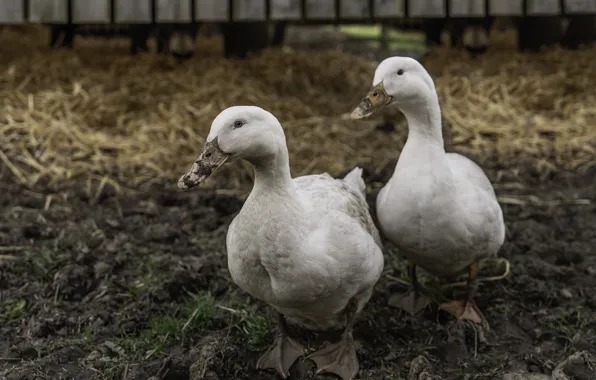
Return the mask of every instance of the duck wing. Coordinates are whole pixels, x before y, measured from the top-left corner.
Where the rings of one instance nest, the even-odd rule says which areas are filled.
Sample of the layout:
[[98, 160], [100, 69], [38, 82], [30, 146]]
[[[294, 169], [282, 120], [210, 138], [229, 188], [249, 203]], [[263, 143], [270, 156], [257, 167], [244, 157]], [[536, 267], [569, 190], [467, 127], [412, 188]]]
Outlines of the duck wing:
[[300, 196], [304, 199], [306, 203], [312, 206], [311, 210], [312, 217], [317, 219], [325, 216], [332, 211], [338, 211], [345, 214], [354, 220], [367, 232], [372, 236], [378, 246], [382, 249], [383, 245], [378, 231], [370, 214], [368, 203], [366, 201], [365, 184], [361, 177], [362, 169], [356, 167], [342, 179], [336, 179], [332, 177], [327, 173], [297, 177], [293, 181]]

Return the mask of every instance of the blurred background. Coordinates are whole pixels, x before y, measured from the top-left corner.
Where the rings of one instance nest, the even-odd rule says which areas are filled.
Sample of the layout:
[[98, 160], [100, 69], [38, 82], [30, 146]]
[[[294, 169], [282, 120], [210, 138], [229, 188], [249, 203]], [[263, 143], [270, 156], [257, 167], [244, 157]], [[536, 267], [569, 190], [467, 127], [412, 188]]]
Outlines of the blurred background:
[[[4, 0], [0, 6], [0, 328], [0, 379], [94, 379], [275, 379], [275, 374], [255, 371], [253, 363], [271, 338], [274, 319], [267, 308], [238, 291], [226, 272], [225, 231], [252, 187], [252, 169], [245, 161], [226, 165], [201, 188], [184, 193], [174, 186], [201, 151], [213, 118], [232, 105], [257, 105], [273, 113], [285, 128], [293, 176], [324, 172], [340, 177], [356, 165], [364, 167], [370, 205], [391, 174], [407, 136], [407, 122], [397, 110], [361, 122], [345, 119], [370, 87], [376, 65], [387, 56], [406, 55], [421, 61], [434, 78], [441, 103], [446, 150], [461, 152], [481, 165], [493, 183], [506, 217], [509, 236], [500, 254], [512, 261], [512, 276], [501, 282], [481, 285], [478, 303], [495, 331], [495, 346], [479, 346], [467, 334], [454, 338], [444, 329], [449, 318], [433, 309], [420, 318], [404, 316], [387, 305], [386, 297], [406, 274], [404, 263], [393, 246], [386, 247], [386, 272], [354, 335], [363, 342], [361, 379], [501, 378], [509, 374], [554, 376], [557, 372], [584, 371], [596, 344], [596, 213], [593, 205], [596, 180], [596, 1], [430, 1], [284, 1], [36, 0]], [[302, 362], [292, 377], [309, 379], [313, 370]], [[309, 343], [323, 337], [305, 331], [301, 336]]]

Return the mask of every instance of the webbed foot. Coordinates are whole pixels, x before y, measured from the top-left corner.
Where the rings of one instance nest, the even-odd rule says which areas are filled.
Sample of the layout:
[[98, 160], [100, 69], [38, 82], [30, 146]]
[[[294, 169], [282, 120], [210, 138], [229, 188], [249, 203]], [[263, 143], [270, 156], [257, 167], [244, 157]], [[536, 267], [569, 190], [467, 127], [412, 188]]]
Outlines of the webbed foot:
[[343, 339], [338, 343], [332, 344], [308, 356], [308, 358], [314, 361], [318, 368], [317, 374], [325, 372], [329, 373], [333, 373], [339, 376], [344, 380], [353, 380], [359, 371], [359, 363], [353, 341], [350, 337], [350, 339]]
[[488, 322], [478, 308], [473, 300], [463, 301], [459, 300], [455, 300], [448, 303], [442, 304], [438, 308], [446, 311], [455, 317], [459, 320], [468, 320], [474, 323], [483, 327], [487, 331], [489, 330], [489, 326]]
[[416, 289], [412, 288], [409, 292], [400, 294], [395, 294], [390, 297], [388, 304], [391, 306], [397, 307], [405, 311], [411, 315], [415, 315], [430, 305], [430, 300], [426, 296], [422, 294]]
[[285, 379], [289, 374], [289, 369], [296, 360], [296, 359], [304, 354], [304, 350], [303, 346], [285, 334], [280, 333], [276, 337], [273, 344], [269, 348], [260, 358], [257, 363], [257, 369], [266, 369], [273, 368]]
[[396, 294], [390, 297], [388, 304], [391, 306], [397, 307], [405, 311], [411, 315], [415, 315], [430, 305], [430, 299], [421, 292], [424, 290], [418, 282], [416, 272], [416, 265], [412, 260], [408, 260], [408, 273], [411, 279], [411, 283], [410, 290], [406, 293], [400, 294]]
[[455, 300], [448, 303], [441, 304], [438, 308], [446, 311], [457, 318], [459, 320], [457, 321], [468, 320], [483, 327], [487, 332], [489, 329], [489, 325], [487, 321], [476, 305], [474, 298], [478, 287], [477, 276], [480, 262], [476, 261], [470, 264], [467, 283], [468, 295], [467, 300], [464, 301], [460, 300]]

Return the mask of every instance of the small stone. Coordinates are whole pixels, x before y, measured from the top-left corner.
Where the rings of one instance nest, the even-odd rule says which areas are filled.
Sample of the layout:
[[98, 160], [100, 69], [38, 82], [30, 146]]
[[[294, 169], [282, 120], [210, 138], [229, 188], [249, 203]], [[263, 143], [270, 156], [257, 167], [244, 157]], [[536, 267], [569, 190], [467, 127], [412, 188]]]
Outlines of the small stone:
[[87, 244], [91, 249], [94, 249], [98, 247], [103, 243], [105, 239], [105, 235], [103, 231], [101, 230], [95, 230], [88, 239]]
[[104, 354], [111, 356], [122, 356], [124, 353], [124, 349], [113, 342], [109, 341], [105, 341], [101, 347], [100, 345], [100, 348]]
[[114, 238], [114, 239], [107, 241], [105, 245], [104, 246], [105, 250], [110, 253], [118, 253], [123, 249], [129, 238], [126, 234], [122, 233], [118, 233]]
[[155, 241], [160, 242], [172, 240], [178, 237], [179, 233], [173, 227], [168, 224], [159, 223], [159, 224], [150, 225], [145, 228], [144, 233], [144, 238], [149, 241]]
[[98, 278], [102, 277], [107, 273], [110, 271], [110, 267], [107, 263], [100, 261], [101, 262], [97, 262], [94, 266], [95, 277]]
[[560, 291], [561, 296], [564, 298], [568, 299], [572, 299], [573, 297], [573, 295], [571, 291], [567, 288], [562, 288]]
[[101, 352], [94, 350], [84, 359], [86, 360], [84, 361], [93, 362], [101, 358], [102, 356]]
[[542, 343], [537, 347], [536, 348], [536, 353], [540, 355], [546, 355], [548, 356], [552, 355], [560, 350], [560, 347], [556, 342], [547, 340]]
[[106, 218], [105, 222], [109, 227], [116, 228], [120, 227], [120, 223], [117, 219], [111, 218]]
[[157, 215], [159, 214], [159, 210], [156, 203], [154, 201], [150, 200], [148, 201], [141, 201], [139, 202], [139, 206], [137, 210], [140, 213], [148, 215]]

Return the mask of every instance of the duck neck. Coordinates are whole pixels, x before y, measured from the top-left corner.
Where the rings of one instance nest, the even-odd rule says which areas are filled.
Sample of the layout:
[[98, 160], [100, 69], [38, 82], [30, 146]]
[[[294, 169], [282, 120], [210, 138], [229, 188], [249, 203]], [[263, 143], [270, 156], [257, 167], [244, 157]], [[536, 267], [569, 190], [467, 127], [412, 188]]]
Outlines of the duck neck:
[[266, 231], [267, 234], [273, 232], [284, 231], [285, 241], [292, 241], [296, 239], [300, 239], [306, 229], [305, 225], [309, 222], [304, 218], [304, 208], [291, 177], [287, 149], [283, 148], [275, 157], [264, 157], [260, 159], [251, 161], [254, 168], [255, 178], [253, 188], [243, 208], [247, 210], [253, 224], [259, 226], [256, 231]]
[[250, 161], [254, 167], [255, 177], [253, 192], [265, 195], [270, 194], [274, 195], [281, 194], [293, 194], [294, 190], [290, 173], [289, 158], [286, 146], [280, 148], [275, 155], [257, 158]]
[[448, 175], [449, 171], [446, 160], [441, 127], [441, 115], [439, 105], [436, 99], [429, 98], [421, 102], [400, 107], [408, 122], [408, 138], [401, 152], [392, 177], [390, 181], [391, 184], [400, 183], [404, 178], [422, 180], [439, 176]]
[[431, 150], [440, 153], [444, 153], [444, 143], [442, 134], [441, 113], [437, 97], [436, 96], [428, 96], [421, 102], [410, 104], [400, 108], [407, 120], [409, 132], [406, 146], [413, 146], [418, 150], [423, 149], [424, 151]]

